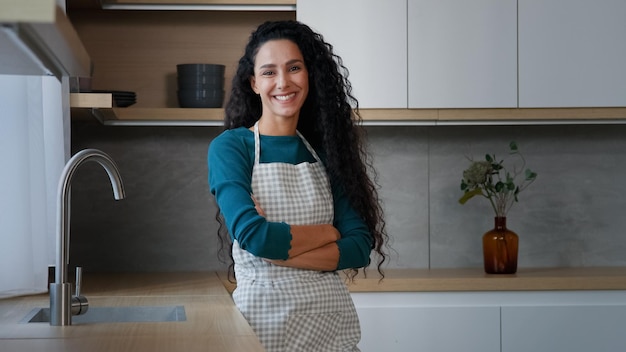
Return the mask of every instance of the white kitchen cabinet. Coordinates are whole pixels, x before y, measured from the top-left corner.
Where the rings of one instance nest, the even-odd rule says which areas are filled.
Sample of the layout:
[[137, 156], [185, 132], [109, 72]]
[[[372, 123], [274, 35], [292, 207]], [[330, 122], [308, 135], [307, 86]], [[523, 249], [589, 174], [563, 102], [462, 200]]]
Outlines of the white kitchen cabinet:
[[359, 346], [362, 352], [378, 352], [382, 351], [407, 352], [421, 351], [440, 352], [476, 351], [487, 352], [500, 352], [500, 307], [496, 306], [471, 305], [455, 302], [454, 303], [439, 301], [432, 294], [412, 293], [352, 293], [361, 324], [362, 338]]
[[621, 0], [519, 0], [519, 107], [599, 107], [626, 106], [626, 2]]
[[550, 352], [559, 351], [578, 352], [601, 351], [623, 351], [626, 346], [626, 336], [624, 328], [626, 324], [626, 305], [597, 305], [569, 306], [530, 306], [502, 307], [502, 352]]
[[305, 22], [321, 33], [335, 48], [350, 71], [355, 94], [364, 108], [442, 108], [517, 107], [517, 12], [515, 0], [408, 0], [378, 1], [340, 0], [298, 0], [297, 19]]
[[297, 19], [307, 24], [323, 35], [326, 41], [333, 45], [335, 53], [339, 55], [348, 69], [354, 96], [358, 99], [360, 108], [407, 108], [407, 29], [406, 0], [297, 0]]
[[[623, 351], [626, 344], [624, 329], [626, 325], [626, 290], [562, 290], [540, 291], [469, 291], [447, 292], [355, 292], [351, 294], [361, 322], [362, 338], [360, 347], [363, 352], [376, 351], [414, 351], [445, 352], [449, 351], [556, 352]], [[496, 275], [488, 280], [498, 280]]]
[[55, 2], [38, 0], [29, 3], [13, 1], [5, 2], [0, 2], [0, 74], [17, 75], [54, 75], [60, 80], [62, 76], [88, 77], [91, 73], [91, 60], [71, 23], [60, 6], [54, 6]]
[[467, 351], [500, 352], [499, 317], [499, 307], [405, 307], [387, 308], [379, 307], [377, 308], [362, 308], [357, 310], [360, 319], [362, 331], [362, 338], [359, 347], [364, 352], [377, 352], [381, 351], [408, 352], [419, 351], [442, 352]]
[[517, 107], [517, 0], [408, 0], [408, 74], [409, 108], [506, 108]]

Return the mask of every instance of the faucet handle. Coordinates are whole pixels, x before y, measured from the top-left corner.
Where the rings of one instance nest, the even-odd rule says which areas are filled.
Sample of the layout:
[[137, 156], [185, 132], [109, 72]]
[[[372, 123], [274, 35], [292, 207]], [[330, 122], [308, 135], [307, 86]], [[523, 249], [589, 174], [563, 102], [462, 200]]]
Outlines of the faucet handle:
[[81, 295], [82, 275], [82, 267], [76, 267], [75, 288], [75, 295], [71, 299], [71, 315], [80, 315], [84, 314], [88, 311], [89, 305], [87, 298]]
[[79, 296], [81, 295], [82, 275], [82, 267], [76, 267], [75, 282], [75, 296]]

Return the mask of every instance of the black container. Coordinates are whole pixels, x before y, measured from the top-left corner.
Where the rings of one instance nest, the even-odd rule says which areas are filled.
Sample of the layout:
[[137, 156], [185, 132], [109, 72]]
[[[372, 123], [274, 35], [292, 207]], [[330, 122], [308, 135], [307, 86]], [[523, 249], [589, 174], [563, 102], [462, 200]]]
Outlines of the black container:
[[224, 96], [224, 90], [178, 90], [177, 94], [180, 107], [185, 108], [218, 108], [222, 107]]
[[205, 74], [223, 76], [225, 71], [225, 66], [217, 64], [208, 64], [193, 63], [189, 64], [177, 64], [177, 73], [180, 75], [185, 75], [192, 74], [190, 75], [201, 74]]
[[179, 64], [177, 67], [177, 79], [178, 89], [177, 94], [180, 108], [218, 108], [222, 106], [224, 95], [224, 74], [225, 66], [217, 64]]
[[181, 89], [215, 89], [219, 90], [224, 88], [224, 76], [202, 75], [189, 75], [183, 76], [179, 75], [177, 78], [178, 88]]

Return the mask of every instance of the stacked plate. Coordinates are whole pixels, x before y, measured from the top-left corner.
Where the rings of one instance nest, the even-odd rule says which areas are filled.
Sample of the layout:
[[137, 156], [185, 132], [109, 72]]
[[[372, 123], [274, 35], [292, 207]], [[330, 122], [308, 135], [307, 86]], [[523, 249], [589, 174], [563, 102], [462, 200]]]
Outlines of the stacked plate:
[[104, 90], [93, 90], [90, 92], [97, 93], [108, 93], [112, 94], [113, 102], [116, 107], [127, 107], [136, 103], [136, 93], [131, 91]]
[[218, 108], [222, 106], [224, 95], [224, 76], [225, 66], [217, 64], [179, 64], [177, 67], [178, 96], [179, 106], [183, 108]]

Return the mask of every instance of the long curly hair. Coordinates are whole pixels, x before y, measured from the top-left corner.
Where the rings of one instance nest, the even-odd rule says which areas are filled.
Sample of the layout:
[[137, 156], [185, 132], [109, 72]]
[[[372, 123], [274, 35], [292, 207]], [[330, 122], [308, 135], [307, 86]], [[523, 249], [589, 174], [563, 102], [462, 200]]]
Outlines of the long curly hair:
[[[382, 265], [388, 257], [385, 251], [388, 241], [383, 214], [377, 191], [376, 174], [365, 148], [364, 136], [365, 132], [360, 126], [361, 117], [358, 111], [358, 102], [351, 94], [352, 88], [348, 78], [348, 71], [340, 57], [333, 53], [333, 46], [324, 41], [323, 37], [301, 22], [290, 20], [286, 21], [268, 21], [259, 26], [251, 35], [244, 54], [239, 61], [237, 70], [232, 82], [232, 92], [225, 108], [224, 129], [232, 129], [240, 127], [251, 127], [260, 118], [262, 111], [261, 98], [252, 90], [250, 79], [254, 74], [254, 64], [256, 55], [260, 47], [265, 43], [272, 40], [286, 39], [295, 43], [299, 48], [303, 56], [309, 79], [309, 93], [300, 111], [297, 129], [316, 150], [321, 150], [326, 156], [326, 170], [333, 185], [342, 188], [347, 194], [352, 205], [365, 221], [372, 235], [372, 248], [378, 255], [377, 269], [383, 278]], [[221, 259], [224, 259], [225, 244], [231, 242], [218, 209], [217, 218], [220, 224]], [[357, 274], [358, 270], [353, 269], [348, 273], [351, 280]], [[229, 247], [228, 254], [230, 258], [232, 273], [232, 254]]]

